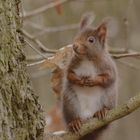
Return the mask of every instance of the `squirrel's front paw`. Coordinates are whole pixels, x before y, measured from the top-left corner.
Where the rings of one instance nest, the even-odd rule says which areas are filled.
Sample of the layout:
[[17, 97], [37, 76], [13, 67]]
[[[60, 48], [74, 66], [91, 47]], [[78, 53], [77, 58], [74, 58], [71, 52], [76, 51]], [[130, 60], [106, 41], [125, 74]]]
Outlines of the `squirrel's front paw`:
[[78, 78], [75, 82], [77, 85], [82, 86], [80, 87], [86, 86], [85, 83], [86, 79], [88, 79], [88, 77], [86, 76], [79, 76], [79, 80]]
[[84, 78], [84, 86], [89, 86], [90, 87], [94, 86], [94, 80], [90, 77], [88, 76]]
[[75, 133], [79, 133], [80, 127], [81, 129], [82, 121], [80, 118], [77, 118], [75, 119], [71, 122], [68, 124], [68, 128], [71, 132]]
[[104, 119], [107, 115], [110, 109], [106, 107], [105, 107], [99, 111], [96, 112], [93, 117], [95, 117], [99, 119]]

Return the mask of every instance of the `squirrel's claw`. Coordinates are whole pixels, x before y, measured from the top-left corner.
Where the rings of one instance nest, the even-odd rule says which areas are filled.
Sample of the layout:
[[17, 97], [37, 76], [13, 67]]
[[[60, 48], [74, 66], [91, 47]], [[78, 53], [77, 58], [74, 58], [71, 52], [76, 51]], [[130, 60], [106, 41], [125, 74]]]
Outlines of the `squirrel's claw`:
[[84, 83], [85, 86], [89, 86], [90, 87], [94, 86], [94, 81], [91, 79], [86, 79]]
[[79, 133], [80, 127], [81, 129], [82, 121], [80, 118], [76, 118], [78, 119], [75, 119], [71, 122], [69, 123], [68, 128], [71, 132], [75, 133]]
[[99, 119], [104, 119], [107, 115], [110, 109], [106, 107], [105, 107], [101, 110], [96, 112], [93, 117], [95, 117]]

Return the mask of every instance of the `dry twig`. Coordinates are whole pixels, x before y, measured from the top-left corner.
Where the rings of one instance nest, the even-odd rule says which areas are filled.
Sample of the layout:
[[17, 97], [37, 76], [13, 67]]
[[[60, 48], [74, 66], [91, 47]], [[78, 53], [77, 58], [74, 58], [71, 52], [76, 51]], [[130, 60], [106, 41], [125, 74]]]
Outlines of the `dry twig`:
[[38, 50], [34, 47], [33, 47], [29, 41], [25, 40], [26, 43], [36, 52], [42, 57], [46, 59], [49, 58], [47, 56], [43, 54]]
[[37, 44], [41, 51], [48, 53], [56, 53], [57, 50], [54, 50], [46, 48], [38, 39], [28, 33], [27, 31], [23, 30], [22, 31], [23, 35], [30, 40]]
[[69, 24], [71, 25], [66, 25], [55, 27], [43, 28], [45, 27], [40, 27], [41, 31], [34, 36], [35, 37], [41, 36], [47, 33], [60, 32], [67, 30], [71, 30], [76, 29], [79, 27], [79, 24]]
[[112, 54], [112, 56], [114, 59], [118, 59], [128, 57], [139, 57], [140, 55], [140, 53], [136, 52], [135, 53], [131, 53], [117, 54]]
[[37, 15], [47, 11], [48, 9], [53, 8], [58, 5], [68, 1], [69, 0], [61, 0], [52, 2], [51, 3], [41, 7], [32, 11], [27, 13], [23, 18], [25, 19], [30, 18], [33, 16], [37, 16]]

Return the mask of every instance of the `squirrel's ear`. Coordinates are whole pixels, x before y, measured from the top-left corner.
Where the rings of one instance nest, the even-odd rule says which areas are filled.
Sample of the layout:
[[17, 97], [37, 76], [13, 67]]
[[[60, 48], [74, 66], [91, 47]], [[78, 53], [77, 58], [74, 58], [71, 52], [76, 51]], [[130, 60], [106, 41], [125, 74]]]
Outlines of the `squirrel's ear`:
[[101, 25], [97, 27], [97, 35], [100, 43], [104, 46], [107, 32], [107, 27], [106, 22], [101, 23], [103, 24], [99, 24]]
[[80, 24], [80, 30], [81, 30], [91, 25], [95, 18], [94, 14], [90, 12], [85, 14], [82, 16], [82, 18]]

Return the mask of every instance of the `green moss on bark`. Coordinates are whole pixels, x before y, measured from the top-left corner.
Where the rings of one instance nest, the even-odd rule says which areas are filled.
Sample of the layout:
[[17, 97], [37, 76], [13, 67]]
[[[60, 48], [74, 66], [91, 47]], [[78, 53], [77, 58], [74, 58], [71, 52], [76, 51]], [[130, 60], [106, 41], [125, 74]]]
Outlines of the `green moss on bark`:
[[33, 93], [26, 70], [25, 56], [22, 51], [22, 49], [24, 46], [23, 42], [21, 42], [21, 35], [17, 32], [21, 26], [19, 16], [19, 0], [1, 0], [0, 5], [0, 25], [1, 23], [0, 30], [0, 140], [35, 140], [42, 139], [42, 135], [43, 131], [44, 123], [42, 116], [42, 111], [37, 98]]

